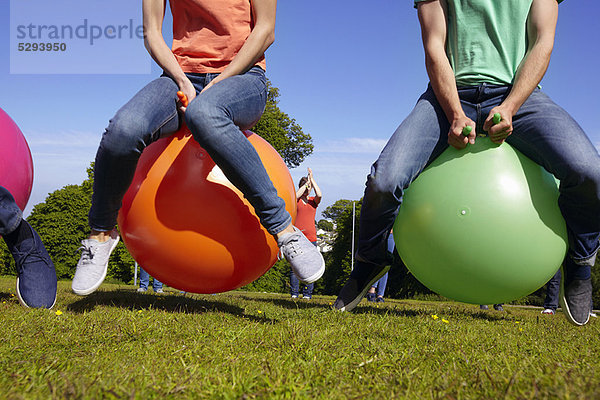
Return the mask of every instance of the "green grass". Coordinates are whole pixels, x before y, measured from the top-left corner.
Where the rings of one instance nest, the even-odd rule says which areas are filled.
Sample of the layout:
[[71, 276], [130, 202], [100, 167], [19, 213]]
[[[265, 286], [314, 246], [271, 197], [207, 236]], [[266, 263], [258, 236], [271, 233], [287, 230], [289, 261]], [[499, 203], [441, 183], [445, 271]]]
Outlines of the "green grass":
[[0, 282], [0, 310], [3, 316], [0, 331], [0, 398], [64, 398], [179, 398], [242, 399], [265, 398], [336, 399], [394, 398], [419, 399], [561, 399], [600, 399], [599, 348], [600, 323], [594, 320], [583, 329], [569, 325], [562, 315], [542, 316], [539, 309], [508, 307], [506, 312], [481, 312], [477, 306], [448, 302], [390, 301], [378, 306], [362, 303], [353, 314], [333, 312], [329, 307], [334, 298], [317, 296], [311, 301], [292, 301], [287, 295], [237, 292], [215, 295], [182, 295], [168, 287], [165, 295], [137, 294], [132, 286], [104, 284], [97, 293], [81, 298], [70, 293], [70, 282], [59, 282], [58, 302], [53, 310], [27, 310], [20, 306], [14, 295], [14, 277], [1, 277]]

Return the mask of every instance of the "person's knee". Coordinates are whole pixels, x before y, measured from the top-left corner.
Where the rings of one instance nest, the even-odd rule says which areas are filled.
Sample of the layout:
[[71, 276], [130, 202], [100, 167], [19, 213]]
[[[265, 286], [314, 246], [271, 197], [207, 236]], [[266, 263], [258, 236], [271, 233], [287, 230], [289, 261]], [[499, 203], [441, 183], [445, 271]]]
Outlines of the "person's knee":
[[139, 156], [146, 146], [147, 139], [150, 135], [148, 121], [142, 118], [117, 113], [114, 118], [110, 121], [109, 125], [106, 129], [101, 142], [101, 148], [116, 157], [122, 157]]
[[226, 123], [228, 117], [226, 111], [222, 105], [216, 103], [206, 96], [198, 96], [188, 106], [185, 113], [185, 120], [187, 125], [197, 141], [201, 144], [206, 141], [211, 139], [216, 127]]
[[392, 197], [399, 201], [401, 199], [403, 192], [403, 183], [407, 178], [395, 173], [384, 173], [379, 172], [368, 175], [367, 182], [368, 191], [377, 196], [387, 196]]
[[564, 182], [561, 182], [561, 186], [576, 188], [576, 190], [584, 193], [588, 199], [588, 201], [600, 206], [600, 165], [584, 163], [577, 163], [571, 167], [569, 173]]

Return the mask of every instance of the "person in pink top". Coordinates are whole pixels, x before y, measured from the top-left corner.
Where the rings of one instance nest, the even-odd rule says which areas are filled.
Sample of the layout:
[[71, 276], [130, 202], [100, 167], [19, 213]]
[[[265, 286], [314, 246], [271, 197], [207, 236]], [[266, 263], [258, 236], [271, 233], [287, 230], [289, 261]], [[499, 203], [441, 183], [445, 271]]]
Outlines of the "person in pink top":
[[[322, 198], [322, 193], [313, 176], [312, 170], [308, 167], [308, 175], [300, 179], [299, 184], [299, 188], [296, 193], [297, 201], [297, 214], [295, 226], [302, 231], [309, 241], [317, 248], [317, 235], [315, 223], [316, 210]], [[300, 290], [300, 280], [292, 268], [290, 275], [291, 296], [293, 299], [298, 298]], [[304, 300], [311, 300], [312, 294], [314, 287], [314, 283], [305, 282], [302, 292]], [[309, 197], [311, 190], [315, 191], [315, 196]]]
[[[298, 229], [294, 227], [284, 202], [278, 195], [258, 155], [241, 130], [251, 128], [260, 118], [265, 108], [267, 97], [266, 65], [264, 53], [274, 41], [276, 0], [169, 0], [173, 19], [173, 41], [170, 49], [162, 35], [162, 26], [165, 15], [166, 0], [143, 0], [144, 42], [150, 55], [164, 71], [162, 75], [145, 86], [111, 118], [102, 139], [95, 159], [93, 197], [89, 215], [90, 237], [82, 242], [82, 252], [72, 283], [72, 290], [79, 295], [87, 295], [95, 291], [105, 279], [109, 257], [120, 239], [115, 227], [122, 199], [131, 182], [141, 153], [152, 142], [174, 133], [185, 123], [195, 139], [208, 153], [228, 178], [244, 195], [254, 208], [263, 226], [272, 234], [297, 275], [305, 282], [314, 282], [322, 276], [325, 267], [322, 256]], [[186, 98], [178, 98], [177, 91], [182, 91]]]

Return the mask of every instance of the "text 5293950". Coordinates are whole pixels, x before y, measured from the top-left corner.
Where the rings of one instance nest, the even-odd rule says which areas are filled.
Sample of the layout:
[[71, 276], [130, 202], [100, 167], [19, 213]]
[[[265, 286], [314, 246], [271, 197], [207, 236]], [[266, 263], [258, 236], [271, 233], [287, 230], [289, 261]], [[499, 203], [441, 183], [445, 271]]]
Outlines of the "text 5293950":
[[63, 52], [67, 50], [67, 45], [63, 42], [20, 42], [17, 47], [18, 51], [33, 52]]

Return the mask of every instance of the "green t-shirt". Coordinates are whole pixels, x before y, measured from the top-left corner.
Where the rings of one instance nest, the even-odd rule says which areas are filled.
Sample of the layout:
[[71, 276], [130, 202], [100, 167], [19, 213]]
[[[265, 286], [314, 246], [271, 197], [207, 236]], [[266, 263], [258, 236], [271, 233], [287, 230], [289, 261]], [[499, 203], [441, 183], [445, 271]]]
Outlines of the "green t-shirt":
[[[448, 8], [448, 27], [446, 47], [446, 53], [455, 74], [457, 86], [477, 85], [484, 82], [501, 85], [512, 84], [517, 68], [525, 55], [528, 47], [527, 32], [527, 20], [530, 8], [533, 0], [447, 0]], [[414, 0], [415, 6], [420, 2], [428, 0]]]

